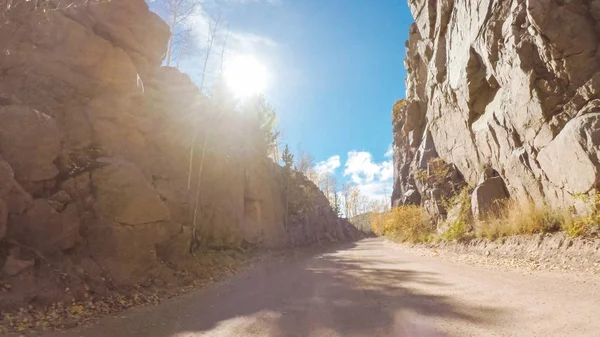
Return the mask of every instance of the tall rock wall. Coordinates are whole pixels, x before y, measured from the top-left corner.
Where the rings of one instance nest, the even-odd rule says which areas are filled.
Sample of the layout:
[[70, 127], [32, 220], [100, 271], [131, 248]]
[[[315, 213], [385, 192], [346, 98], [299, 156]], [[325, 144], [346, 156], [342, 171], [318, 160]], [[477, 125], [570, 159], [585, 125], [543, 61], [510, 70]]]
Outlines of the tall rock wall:
[[408, 70], [406, 99], [394, 108], [395, 178], [393, 202], [397, 204], [436, 202], [435, 188], [420, 183], [419, 172], [428, 172], [431, 158], [438, 158], [448, 166], [447, 172], [460, 186], [460, 181], [474, 187], [494, 176], [500, 176], [510, 197], [523, 200], [529, 199], [538, 204], [547, 203], [556, 207], [572, 205], [576, 194], [589, 192], [597, 188], [600, 175], [599, 154], [600, 136], [600, 0], [563, 1], [557, 0], [486, 0], [480, 1], [458, 0], [409, 0], [409, 5], [416, 22], [410, 28], [405, 65]]
[[[115, 0], [48, 11], [35, 11], [35, 2], [22, 2], [4, 16], [0, 28], [0, 250], [1, 282], [11, 282], [13, 290], [0, 298], [0, 308], [36, 299], [41, 301], [64, 298], [64, 276], [72, 281], [70, 289], [104, 281], [114, 285], [131, 285], [143, 281], [160, 261], [172, 262], [188, 252], [191, 247], [217, 248], [250, 245], [274, 247], [299, 246], [321, 241], [342, 241], [356, 238], [357, 232], [334, 214], [325, 198], [315, 185], [296, 173], [289, 173], [268, 159], [252, 139], [255, 135], [252, 116], [232, 115], [233, 109], [204, 96], [187, 76], [172, 68], [160, 67], [170, 33], [167, 25], [150, 10], [144, 0]], [[197, 143], [189, 181], [190, 144], [193, 138]], [[196, 227], [191, 228], [195, 209]], [[63, 281], [52, 279], [63, 274]]]

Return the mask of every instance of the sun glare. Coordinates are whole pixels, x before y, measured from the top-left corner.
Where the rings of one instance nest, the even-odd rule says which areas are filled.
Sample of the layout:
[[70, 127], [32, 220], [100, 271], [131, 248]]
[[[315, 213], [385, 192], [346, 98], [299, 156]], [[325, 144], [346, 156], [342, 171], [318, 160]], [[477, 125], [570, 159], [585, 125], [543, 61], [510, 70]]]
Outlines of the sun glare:
[[248, 55], [243, 56], [238, 56], [228, 62], [227, 62], [224, 74], [226, 82], [236, 95], [242, 98], [248, 97], [257, 94], [262, 93], [266, 89], [267, 75], [267, 69], [253, 57]]

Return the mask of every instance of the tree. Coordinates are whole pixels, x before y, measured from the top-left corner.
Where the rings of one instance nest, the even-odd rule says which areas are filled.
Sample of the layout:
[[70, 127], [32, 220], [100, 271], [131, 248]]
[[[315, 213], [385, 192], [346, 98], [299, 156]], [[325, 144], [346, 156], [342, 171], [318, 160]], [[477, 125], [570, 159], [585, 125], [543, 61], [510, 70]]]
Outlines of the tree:
[[[161, 6], [164, 13], [164, 17], [171, 30], [171, 36], [168, 42], [166, 61], [166, 66], [171, 66], [172, 59], [174, 54], [175, 45], [179, 43], [183, 45], [183, 49], [180, 45], [180, 54], [185, 51], [190, 38], [190, 28], [184, 29], [182, 27], [190, 17], [196, 13], [200, 5], [200, 1], [196, 0], [160, 0]], [[179, 41], [178, 38], [182, 38]]]
[[268, 157], [272, 159], [275, 163], [279, 164], [281, 159], [281, 153], [280, 142], [281, 138], [279, 137], [278, 137], [275, 143], [268, 152]]
[[282, 161], [283, 161], [286, 173], [286, 178], [285, 201], [285, 226], [288, 227], [289, 223], [288, 217], [289, 209], [289, 203], [290, 181], [290, 177], [292, 173], [292, 168], [294, 160], [293, 156], [290, 151], [287, 143], [282, 153]]
[[264, 96], [260, 95], [258, 101], [258, 116], [260, 124], [260, 129], [261, 135], [267, 148], [270, 148], [277, 143], [276, 142], [279, 136], [279, 131], [276, 130], [277, 121], [275, 109], [265, 100]]
[[249, 99], [244, 103], [243, 114], [247, 116], [255, 125], [256, 138], [255, 140], [264, 154], [269, 154], [277, 144], [280, 133], [276, 130], [277, 118], [275, 109], [268, 103], [263, 95], [258, 95]]
[[[209, 19], [209, 24], [208, 31], [205, 48], [205, 56], [203, 64], [201, 81], [200, 86], [200, 90], [203, 91], [206, 78], [207, 68], [211, 53], [213, 48], [214, 42], [217, 36], [217, 31], [220, 23], [221, 17], [219, 16], [216, 20], [212, 18]], [[225, 40], [222, 53], [224, 53], [224, 50], [226, 42]]]
[[[206, 110], [213, 112], [211, 117], [204, 124], [217, 126], [221, 125], [221, 120], [232, 113], [235, 108], [235, 102], [231, 99], [231, 95], [229, 94], [223, 81], [217, 81], [213, 90], [213, 95], [207, 102]], [[191, 222], [192, 226], [190, 253], [193, 253], [194, 247], [198, 244], [196, 238], [196, 223], [198, 216], [198, 209], [202, 184], [202, 178], [205, 161], [211, 137], [216, 131], [209, 127], [205, 127], [200, 161], [197, 173], [197, 180], [193, 202], [193, 210]], [[194, 134], [192, 140], [190, 151], [188, 181], [188, 194], [192, 195], [191, 185], [193, 168], [194, 154], [196, 146], [196, 141], [199, 130], [198, 124], [201, 122], [197, 119], [194, 124]]]
[[350, 192], [349, 205], [350, 213], [350, 217], [353, 217], [359, 215], [359, 204], [360, 194], [358, 188], [355, 187], [357, 186], [352, 185]]
[[303, 173], [307, 177], [309, 172], [313, 168], [314, 164], [312, 156], [301, 148], [298, 149], [298, 154], [295, 166], [295, 169], [299, 172]]
[[181, 61], [182, 59], [192, 53], [194, 35], [193, 34], [193, 28], [188, 28], [178, 34], [177, 43], [180, 45], [175, 68], [180, 69]]
[[32, 10], [45, 12], [80, 7], [90, 5], [110, 2], [112, 0], [78, 0], [80, 1], [72, 0], [54, 1], [40, 0], [0, 0], [0, 27], [4, 24], [10, 21], [10, 16], [12, 12], [19, 12], [19, 9], [29, 5]]
[[358, 200], [357, 209], [357, 215], [360, 214], [369, 213], [367, 212], [371, 211], [370, 204], [370, 199], [367, 197], [363, 195], [358, 195], [357, 202]]
[[282, 153], [282, 160], [286, 169], [290, 171], [293, 166], [294, 158], [293, 154], [290, 152], [289, 147], [290, 146], [286, 145]]
[[[194, 202], [194, 206], [192, 218], [192, 243], [190, 247], [192, 253], [196, 238], [196, 223], [203, 171], [206, 154], [210, 139], [210, 130], [205, 130], [202, 145], [202, 149], [200, 163], [197, 176], [197, 184]], [[216, 36], [220, 20], [220, 15], [217, 20], [209, 19], [209, 29], [206, 42], [206, 51], [203, 66], [203, 71], [199, 88], [200, 92], [204, 93], [204, 88], [206, 76], [206, 70]], [[188, 192], [191, 196], [191, 184], [195, 151], [199, 129], [199, 120], [194, 121], [194, 129], [190, 147], [188, 178]], [[185, 19], [181, 19], [178, 24], [184, 21], [192, 15], [197, 4], [194, 0], [164, 0], [168, 2], [178, 3], [194, 4], [194, 9], [189, 15], [187, 11], [182, 12]], [[220, 124], [220, 120], [223, 116], [222, 112], [215, 117], [216, 125]], [[172, 29], [172, 34], [169, 46], [170, 51], [167, 52], [172, 54], [173, 28]], [[170, 55], [167, 58], [167, 65], [169, 65], [170, 59]], [[221, 109], [214, 109], [218, 112]], [[221, 83], [217, 82], [217, 87]], [[224, 51], [225, 46], [222, 47]]]
[[223, 69], [225, 53], [228, 40], [230, 34], [230, 30], [229, 25], [227, 25], [227, 29], [224, 41], [222, 45], [221, 51], [220, 66], [220, 74], [222, 75], [224, 72], [224, 67]]
[[337, 181], [334, 175], [328, 172], [323, 172], [318, 175], [318, 185], [322, 192], [333, 206], [333, 200], [334, 190], [337, 185]]
[[334, 195], [333, 199], [332, 208], [335, 214], [339, 217], [341, 213], [339, 193], [336, 188], [334, 191]]
[[342, 190], [341, 192], [344, 205], [344, 211], [346, 218], [351, 218], [351, 200], [352, 188], [352, 184], [348, 182], [345, 182], [342, 186]]
[[308, 179], [312, 181], [316, 184], [318, 184], [319, 180], [318, 176], [314, 169], [314, 162], [312, 156], [301, 148], [299, 148], [295, 166], [296, 171], [300, 172], [305, 175]]

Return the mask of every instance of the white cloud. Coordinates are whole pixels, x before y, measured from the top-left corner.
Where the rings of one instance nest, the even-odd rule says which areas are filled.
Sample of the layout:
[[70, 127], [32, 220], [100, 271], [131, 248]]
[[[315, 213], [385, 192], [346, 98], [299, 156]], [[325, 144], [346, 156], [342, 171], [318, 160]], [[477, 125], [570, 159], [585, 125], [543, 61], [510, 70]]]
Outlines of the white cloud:
[[393, 146], [391, 143], [388, 147], [388, 148], [384, 156], [387, 158], [392, 158], [393, 156]]
[[196, 43], [202, 46], [206, 43], [206, 39], [208, 35], [210, 26], [209, 24], [211, 19], [210, 15], [201, 7], [196, 13], [191, 16], [185, 21], [183, 22], [183, 26], [187, 29], [191, 29]]
[[259, 3], [265, 3], [273, 5], [278, 5], [282, 3], [284, 1], [282, 0], [224, 0], [224, 2], [236, 4], [240, 4]]
[[381, 168], [379, 180], [385, 181], [393, 178], [393, 162], [390, 160], [381, 163]]
[[277, 44], [274, 40], [269, 37], [247, 32], [234, 31], [230, 31], [227, 44], [228, 48], [234, 53], [243, 54], [255, 54], [265, 50], [276, 48]]
[[360, 194], [366, 197], [371, 200], [379, 200], [390, 197], [392, 192], [392, 181], [390, 180], [388, 181], [375, 181], [370, 183], [358, 184], [357, 187], [360, 192]]
[[381, 162], [375, 162], [371, 153], [367, 152], [350, 151], [348, 154], [348, 159], [345, 165], [344, 176], [349, 176], [352, 182], [356, 184], [361, 194], [370, 199], [380, 199], [388, 196], [392, 193], [393, 163], [390, 154], [391, 145], [385, 155], [388, 159]]
[[364, 152], [350, 151], [348, 154], [348, 159], [345, 165], [344, 176], [349, 176], [353, 182], [358, 184], [371, 182], [381, 173], [381, 166], [373, 162], [372, 155], [368, 152]]
[[336, 155], [331, 157], [324, 161], [322, 161], [316, 164], [314, 168], [315, 172], [318, 174], [328, 173], [333, 174], [337, 168], [341, 166], [340, 155]]

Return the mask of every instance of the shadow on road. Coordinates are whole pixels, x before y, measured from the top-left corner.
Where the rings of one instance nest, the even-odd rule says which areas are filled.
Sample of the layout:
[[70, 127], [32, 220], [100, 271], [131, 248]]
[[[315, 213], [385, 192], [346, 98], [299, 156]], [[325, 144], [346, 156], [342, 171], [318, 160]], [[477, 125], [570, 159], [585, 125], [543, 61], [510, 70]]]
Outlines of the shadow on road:
[[441, 295], [448, 286], [436, 273], [419, 271], [414, 263], [393, 255], [394, 251], [382, 248], [381, 241], [368, 239], [355, 245], [348, 245], [324, 252], [316, 250], [295, 252], [277, 261], [271, 261], [221, 284], [163, 303], [155, 308], [146, 308], [129, 313], [121, 319], [110, 318], [102, 321], [95, 327], [85, 330], [73, 331], [62, 336], [78, 336], [95, 337], [103, 336], [126, 337], [255, 336], [284, 337], [387, 336], [436, 337], [445, 335], [432, 329], [436, 321], [466, 323], [492, 329], [495, 322], [506, 314], [503, 310], [489, 307], [471, 307], [455, 298]]
[[[347, 247], [311, 258], [268, 267], [247, 278], [244, 282], [236, 283], [221, 299], [220, 304], [207, 316], [191, 319], [181, 326], [181, 330], [195, 333], [204, 332], [209, 336], [225, 336], [234, 332], [240, 336], [345, 336], [444, 336], [426, 327], [410, 321], [415, 316], [467, 321], [479, 325], [493, 325], [495, 318], [502, 314], [498, 309], [477, 307], [473, 308], [455, 303], [452, 298], [423, 293], [416, 289], [421, 285], [444, 287], [445, 283], [436, 277], [435, 273], [419, 272], [403, 269], [401, 259], [384, 255], [372, 245], [381, 245], [381, 242], [362, 242], [359, 248]], [[227, 321], [238, 317], [253, 317], [245, 322]]]

